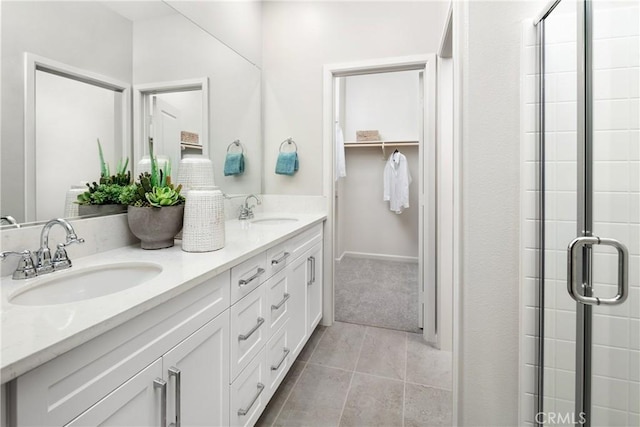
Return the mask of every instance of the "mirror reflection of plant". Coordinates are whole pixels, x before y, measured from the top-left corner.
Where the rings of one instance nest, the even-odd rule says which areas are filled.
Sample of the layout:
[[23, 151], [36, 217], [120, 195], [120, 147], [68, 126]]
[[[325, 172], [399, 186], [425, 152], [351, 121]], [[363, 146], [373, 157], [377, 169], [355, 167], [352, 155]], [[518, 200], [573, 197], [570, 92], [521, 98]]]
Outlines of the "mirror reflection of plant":
[[171, 165], [169, 160], [162, 169], [158, 167], [157, 158], [154, 156], [152, 139], [150, 137], [149, 146], [151, 169], [151, 173], [147, 172], [140, 174], [137, 182], [123, 188], [120, 197], [120, 203], [138, 207], [159, 207], [179, 205], [184, 203], [185, 199], [180, 193], [182, 188], [181, 184], [176, 187], [171, 183]]
[[100, 141], [97, 139], [98, 145], [101, 172], [99, 182], [87, 183], [88, 190], [78, 196], [76, 202], [81, 205], [91, 205], [120, 204], [120, 198], [123, 188], [131, 184], [131, 172], [127, 170], [129, 160], [127, 157], [124, 161], [120, 160], [117, 167], [115, 175], [111, 175], [108, 163], [104, 161], [103, 153]]

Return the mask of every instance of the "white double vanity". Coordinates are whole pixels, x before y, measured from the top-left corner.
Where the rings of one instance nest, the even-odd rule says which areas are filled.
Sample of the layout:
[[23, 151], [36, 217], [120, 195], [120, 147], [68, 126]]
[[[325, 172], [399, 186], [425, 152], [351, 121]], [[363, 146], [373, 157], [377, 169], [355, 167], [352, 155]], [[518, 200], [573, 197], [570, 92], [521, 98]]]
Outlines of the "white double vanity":
[[20, 303], [17, 294], [45, 279], [13, 280], [8, 276], [2, 277], [2, 358], [3, 408], [9, 416], [4, 420], [9, 425], [68, 426], [103, 425], [166, 426], [173, 425], [254, 425], [322, 317], [323, 283], [323, 213], [306, 213], [275, 217], [264, 216], [253, 221], [227, 220], [225, 249], [207, 253], [185, 253], [179, 246], [157, 251], [144, 251], [135, 246], [127, 246], [74, 259], [72, 268], [52, 275], [76, 275], [110, 266], [133, 268], [144, 265], [160, 272], [137, 285], [103, 296], [49, 305], [37, 305], [27, 298]]

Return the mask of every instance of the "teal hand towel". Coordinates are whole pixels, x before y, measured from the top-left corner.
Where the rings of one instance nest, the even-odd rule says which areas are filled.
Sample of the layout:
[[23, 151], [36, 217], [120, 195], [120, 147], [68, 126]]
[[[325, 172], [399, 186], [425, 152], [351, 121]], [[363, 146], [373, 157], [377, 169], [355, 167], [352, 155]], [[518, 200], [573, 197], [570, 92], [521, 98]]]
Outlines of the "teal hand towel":
[[275, 173], [278, 174], [292, 176], [298, 170], [299, 166], [297, 152], [280, 152], [278, 156], [276, 166]]
[[227, 153], [225, 160], [224, 169], [224, 176], [240, 175], [244, 173], [244, 157], [243, 153]]

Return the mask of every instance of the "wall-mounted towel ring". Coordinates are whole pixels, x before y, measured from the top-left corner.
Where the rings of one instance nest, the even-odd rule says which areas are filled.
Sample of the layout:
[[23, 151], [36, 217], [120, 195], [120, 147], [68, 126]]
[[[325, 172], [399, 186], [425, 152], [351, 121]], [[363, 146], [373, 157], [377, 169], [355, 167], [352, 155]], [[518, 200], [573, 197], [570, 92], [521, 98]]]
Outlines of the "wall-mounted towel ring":
[[279, 151], [279, 152], [283, 152], [282, 149], [284, 144], [287, 143], [287, 145], [294, 145], [295, 149], [294, 151], [297, 152], [298, 147], [294, 140], [290, 137], [286, 139], [280, 144]]
[[240, 143], [240, 140], [235, 140], [227, 146], [227, 153], [229, 153], [230, 148], [233, 146], [239, 147], [240, 148], [242, 153], [244, 154], [245, 151], [242, 143]]

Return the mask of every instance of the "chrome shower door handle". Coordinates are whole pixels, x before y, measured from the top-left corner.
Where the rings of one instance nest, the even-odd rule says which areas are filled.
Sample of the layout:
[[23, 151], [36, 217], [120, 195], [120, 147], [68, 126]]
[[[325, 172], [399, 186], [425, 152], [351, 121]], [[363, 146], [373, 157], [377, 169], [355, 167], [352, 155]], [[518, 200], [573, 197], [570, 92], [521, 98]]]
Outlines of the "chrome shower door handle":
[[[585, 236], [574, 239], [569, 245], [567, 251], [567, 289], [571, 297], [576, 301], [586, 305], [615, 305], [622, 304], [626, 299], [628, 295], [628, 251], [625, 245], [614, 239], [602, 238], [595, 236]], [[594, 296], [588, 296], [582, 295], [580, 290], [581, 284], [576, 283], [583, 266], [583, 253], [582, 249], [587, 246], [599, 245], [611, 246], [616, 249], [618, 256], [618, 268], [617, 293], [614, 297], [608, 298], [602, 298]]]

